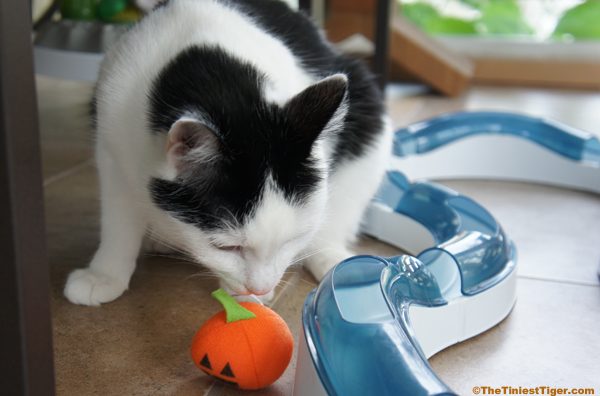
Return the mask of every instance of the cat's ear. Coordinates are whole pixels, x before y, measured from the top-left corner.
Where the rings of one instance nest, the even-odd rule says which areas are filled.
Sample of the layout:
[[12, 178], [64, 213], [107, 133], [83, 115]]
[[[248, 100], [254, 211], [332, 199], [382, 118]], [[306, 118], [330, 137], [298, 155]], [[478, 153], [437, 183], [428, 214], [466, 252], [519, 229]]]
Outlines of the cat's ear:
[[348, 81], [346, 75], [339, 73], [323, 79], [307, 88], [295, 96], [287, 102], [284, 108], [287, 118], [302, 137], [314, 140], [325, 130], [332, 130], [341, 125], [346, 114], [347, 107], [345, 100], [347, 91]]
[[166, 145], [167, 155], [170, 163], [180, 170], [185, 163], [195, 162], [210, 163], [218, 159], [219, 155], [219, 140], [211, 128], [201, 121], [193, 118], [182, 117], [172, 125], [168, 133], [167, 146]]

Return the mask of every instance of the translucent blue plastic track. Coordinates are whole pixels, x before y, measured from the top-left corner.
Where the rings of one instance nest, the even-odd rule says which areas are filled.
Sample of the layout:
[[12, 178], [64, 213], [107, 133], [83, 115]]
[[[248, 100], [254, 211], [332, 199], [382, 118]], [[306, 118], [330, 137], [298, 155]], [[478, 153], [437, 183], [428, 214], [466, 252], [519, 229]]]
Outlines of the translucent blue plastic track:
[[415, 257], [404, 255], [386, 259], [373, 256], [360, 256], [348, 259], [336, 266], [307, 298], [303, 315], [305, 332], [313, 348], [313, 359], [328, 395], [412, 395], [451, 394], [450, 390], [434, 374], [412, 335], [408, 318], [408, 309], [411, 304], [434, 307], [444, 305], [455, 297], [474, 295], [496, 285], [515, 269], [514, 249], [499, 225], [487, 211], [475, 202], [449, 189], [429, 183], [410, 183], [400, 172], [389, 172], [374, 200], [392, 211], [412, 218], [427, 228], [434, 237], [436, 245]]
[[[374, 201], [387, 207], [393, 211], [410, 218], [423, 225], [433, 236], [435, 244], [431, 249], [442, 250], [449, 254], [458, 265], [462, 281], [462, 292], [467, 295], [474, 294], [491, 286], [501, 280], [512, 267], [506, 268], [514, 256], [512, 244], [505, 235], [501, 227], [488, 211], [471, 199], [445, 187], [432, 183], [410, 183], [404, 175], [397, 171], [389, 171], [383, 181]], [[430, 257], [429, 249], [424, 252]]]
[[[386, 175], [368, 211], [379, 216], [367, 216], [363, 230], [377, 238], [382, 224], [368, 224], [374, 219], [403, 218], [419, 224], [430, 233], [433, 243], [414, 257], [405, 255], [389, 258], [359, 256], [346, 259], [331, 270], [306, 300], [303, 311], [304, 334], [309, 353], [320, 381], [327, 394], [344, 396], [361, 395], [444, 395], [453, 393], [432, 371], [411, 327], [409, 316], [410, 307], [416, 306], [437, 312], [437, 308], [453, 306], [481, 301], [479, 308], [495, 307], [494, 296], [508, 296], [503, 308], [498, 308], [498, 315], [507, 315], [514, 300], [515, 248], [498, 223], [487, 210], [469, 198], [442, 186], [426, 182], [411, 183], [400, 171], [390, 170]], [[592, 135], [551, 121], [515, 114], [492, 112], [465, 112], [445, 115], [401, 129], [395, 134], [394, 155], [401, 157], [423, 154], [460, 140], [479, 135], [495, 134], [515, 136], [535, 143], [559, 155], [587, 166], [600, 167], [600, 141]], [[497, 316], [465, 336], [471, 336], [496, 324], [504, 316]], [[399, 240], [406, 230], [397, 229]], [[492, 294], [498, 290], [506, 290], [506, 294]], [[439, 332], [446, 331], [441, 322]]]
[[508, 135], [522, 138], [536, 143], [560, 155], [573, 160], [600, 166], [600, 140], [592, 134], [550, 120], [511, 113], [497, 112], [457, 112], [436, 117], [429, 120], [413, 124], [396, 132], [394, 143], [394, 156], [405, 156], [425, 153], [463, 138], [484, 134]]

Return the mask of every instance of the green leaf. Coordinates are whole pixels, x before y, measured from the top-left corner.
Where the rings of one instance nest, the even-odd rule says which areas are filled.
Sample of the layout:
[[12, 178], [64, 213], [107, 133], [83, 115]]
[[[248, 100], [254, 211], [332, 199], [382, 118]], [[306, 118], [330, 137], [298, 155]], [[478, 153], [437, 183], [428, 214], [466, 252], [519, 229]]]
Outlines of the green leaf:
[[425, 29], [428, 33], [436, 35], [473, 35], [477, 33], [474, 21], [464, 20], [452, 17], [440, 17], [438, 18], [433, 18], [428, 21]]
[[572, 37], [576, 39], [600, 39], [600, 0], [588, 0], [583, 3], [576, 6], [566, 11], [560, 19], [552, 35], [555, 38], [559, 38]]
[[63, 0], [61, 3], [61, 13], [63, 17], [67, 19], [84, 20], [93, 20], [96, 18], [97, 6], [97, 0]]
[[480, 19], [477, 23], [477, 28], [480, 33], [486, 35], [530, 35], [534, 32], [523, 17], [521, 9], [515, 0], [489, 0], [481, 9], [482, 15]]
[[99, 4], [97, 12], [98, 12], [98, 16], [101, 20], [106, 22], [110, 22], [112, 18], [118, 14], [126, 9], [127, 5], [127, 0], [101, 0]]
[[459, 18], [442, 16], [435, 7], [427, 3], [421, 2], [402, 4], [401, 8], [403, 15], [427, 33], [433, 34], [450, 35], [455, 35], [476, 34], [475, 24], [471, 21], [463, 20]]
[[214, 291], [211, 295], [220, 302], [224, 309], [226, 314], [226, 322], [229, 323], [234, 322], [240, 320], [255, 318], [257, 316], [255, 314], [242, 306], [232, 297], [226, 292], [222, 289], [217, 289], [219, 290]]
[[461, 3], [475, 9], [479, 10], [489, 1], [487, 0], [457, 0]]
[[432, 5], [422, 2], [416, 2], [414, 3], [402, 4], [400, 8], [403, 15], [408, 19], [418, 26], [425, 30], [427, 25], [432, 18], [439, 18], [440, 16], [437, 10]]

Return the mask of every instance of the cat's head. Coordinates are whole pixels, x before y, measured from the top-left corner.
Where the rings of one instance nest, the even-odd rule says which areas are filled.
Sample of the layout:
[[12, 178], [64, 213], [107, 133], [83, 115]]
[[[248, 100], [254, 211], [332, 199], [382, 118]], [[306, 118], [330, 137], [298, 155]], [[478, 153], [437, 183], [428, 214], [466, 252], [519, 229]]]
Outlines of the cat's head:
[[[327, 140], [336, 140], [331, 136], [344, 118], [347, 80], [344, 75], [338, 74], [319, 81], [282, 104], [268, 103], [261, 96], [251, 97], [255, 90], [232, 89], [235, 95], [220, 94], [212, 104], [205, 100], [202, 107], [190, 108], [184, 113], [172, 118], [167, 134], [166, 155], [172, 177], [152, 179], [149, 186], [154, 204], [167, 213], [172, 221], [172, 232], [191, 255], [218, 275], [233, 292], [239, 294], [266, 294], [276, 286], [287, 268], [307, 246], [324, 219], [327, 199], [328, 155]], [[163, 94], [161, 101], [170, 102]], [[166, 118], [157, 120], [165, 123]]]

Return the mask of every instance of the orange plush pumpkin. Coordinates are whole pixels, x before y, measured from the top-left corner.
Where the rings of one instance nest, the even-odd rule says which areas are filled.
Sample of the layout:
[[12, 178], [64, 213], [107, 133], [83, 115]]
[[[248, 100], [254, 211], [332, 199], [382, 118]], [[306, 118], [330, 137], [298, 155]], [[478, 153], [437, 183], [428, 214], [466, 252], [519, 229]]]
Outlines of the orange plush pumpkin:
[[257, 303], [245, 302], [239, 303], [220, 288], [211, 294], [223, 304], [225, 309], [212, 317], [199, 329], [192, 341], [191, 352], [193, 360], [197, 367], [207, 374], [243, 389], [260, 389], [273, 383], [283, 374], [291, 359], [293, 348], [293, 338], [285, 321], [272, 310]]

